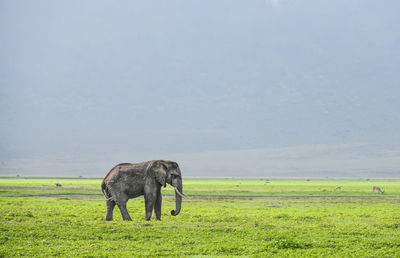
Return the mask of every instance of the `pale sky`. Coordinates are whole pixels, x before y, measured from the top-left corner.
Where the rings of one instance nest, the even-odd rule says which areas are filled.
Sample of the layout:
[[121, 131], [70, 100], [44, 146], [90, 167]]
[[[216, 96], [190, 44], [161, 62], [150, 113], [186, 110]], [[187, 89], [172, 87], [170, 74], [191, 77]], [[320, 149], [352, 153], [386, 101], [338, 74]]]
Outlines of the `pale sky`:
[[[115, 163], [140, 161], [144, 159], [173, 158], [188, 168], [187, 175], [228, 175], [244, 176], [257, 169], [253, 176], [261, 176], [278, 171], [317, 171], [325, 167], [334, 176], [357, 167], [357, 171], [388, 171], [400, 173], [400, 1], [347, 0], [339, 1], [252, 0], [150, 1], [16, 1], [1, 0], [0, 8], [0, 174], [81, 175], [103, 176]], [[314, 146], [324, 146], [328, 151], [343, 146], [352, 153], [347, 156], [352, 165], [344, 166], [340, 155], [314, 160], [318, 152], [310, 154], [306, 163], [277, 162], [269, 153], [289, 149], [301, 152]], [[364, 151], [377, 154], [369, 158], [373, 165], [351, 158], [353, 154], [369, 157]], [[245, 154], [252, 156], [232, 168], [226, 164]], [[215, 173], [202, 164], [201, 172], [197, 162], [210, 163], [209, 167], [221, 166]], [[391, 161], [373, 160], [373, 158], [387, 158]]]

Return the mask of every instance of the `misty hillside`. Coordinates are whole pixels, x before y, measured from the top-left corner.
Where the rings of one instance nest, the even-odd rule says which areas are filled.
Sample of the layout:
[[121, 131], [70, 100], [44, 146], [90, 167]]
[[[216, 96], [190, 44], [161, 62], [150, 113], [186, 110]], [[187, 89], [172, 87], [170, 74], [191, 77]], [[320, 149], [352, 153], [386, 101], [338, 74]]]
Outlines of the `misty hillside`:
[[190, 153], [157, 155], [157, 157], [134, 154], [130, 155], [113, 153], [105, 156], [91, 157], [78, 157], [77, 155], [48, 157], [41, 159], [2, 161], [0, 175], [17, 176], [69, 176], [102, 177], [117, 163], [126, 162], [138, 162], [151, 159], [169, 159], [177, 161], [180, 165], [184, 176], [195, 177], [228, 177], [232, 176], [243, 177], [340, 177], [363, 178], [400, 178], [400, 149], [383, 149], [376, 146], [358, 145], [313, 145], [281, 148], [217, 151]]

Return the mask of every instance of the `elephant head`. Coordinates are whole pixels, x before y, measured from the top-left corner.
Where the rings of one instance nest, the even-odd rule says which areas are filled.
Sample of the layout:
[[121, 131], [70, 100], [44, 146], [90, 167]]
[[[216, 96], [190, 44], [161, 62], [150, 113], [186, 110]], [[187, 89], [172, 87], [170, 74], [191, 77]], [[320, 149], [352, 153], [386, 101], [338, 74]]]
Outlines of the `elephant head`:
[[175, 216], [179, 214], [181, 209], [182, 197], [184, 197], [183, 193], [182, 178], [180, 168], [176, 162], [170, 161], [159, 160], [154, 162], [151, 167], [155, 178], [162, 186], [166, 187], [166, 183], [167, 183], [173, 186], [175, 190], [176, 209], [171, 211], [171, 215]]

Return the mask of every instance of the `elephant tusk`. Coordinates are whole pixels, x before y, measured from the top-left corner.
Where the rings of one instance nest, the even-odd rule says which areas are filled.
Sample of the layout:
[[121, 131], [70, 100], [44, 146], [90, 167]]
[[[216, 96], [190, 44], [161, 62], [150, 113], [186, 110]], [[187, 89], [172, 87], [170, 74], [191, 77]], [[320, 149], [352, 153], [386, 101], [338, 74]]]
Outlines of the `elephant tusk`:
[[186, 196], [179, 192], [180, 191], [176, 188], [178, 187], [174, 187], [176, 193], [182, 197], [185, 198], [183, 197], [187, 197]]

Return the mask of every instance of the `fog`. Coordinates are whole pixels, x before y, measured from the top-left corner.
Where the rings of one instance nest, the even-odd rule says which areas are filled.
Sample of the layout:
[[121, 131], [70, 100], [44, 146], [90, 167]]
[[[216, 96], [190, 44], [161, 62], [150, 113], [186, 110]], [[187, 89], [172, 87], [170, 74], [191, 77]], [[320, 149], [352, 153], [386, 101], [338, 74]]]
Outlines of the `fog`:
[[2, 0], [0, 6], [0, 175], [61, 176], [104, 176], [116, 163], [160, 159], [173, 159], [181, 165], [183, 176], [322, 177], [400, 177], [400, 29], [399, 1], [296, 1], [292, 0], [256, 1], [182, 1], [14, 1]]

